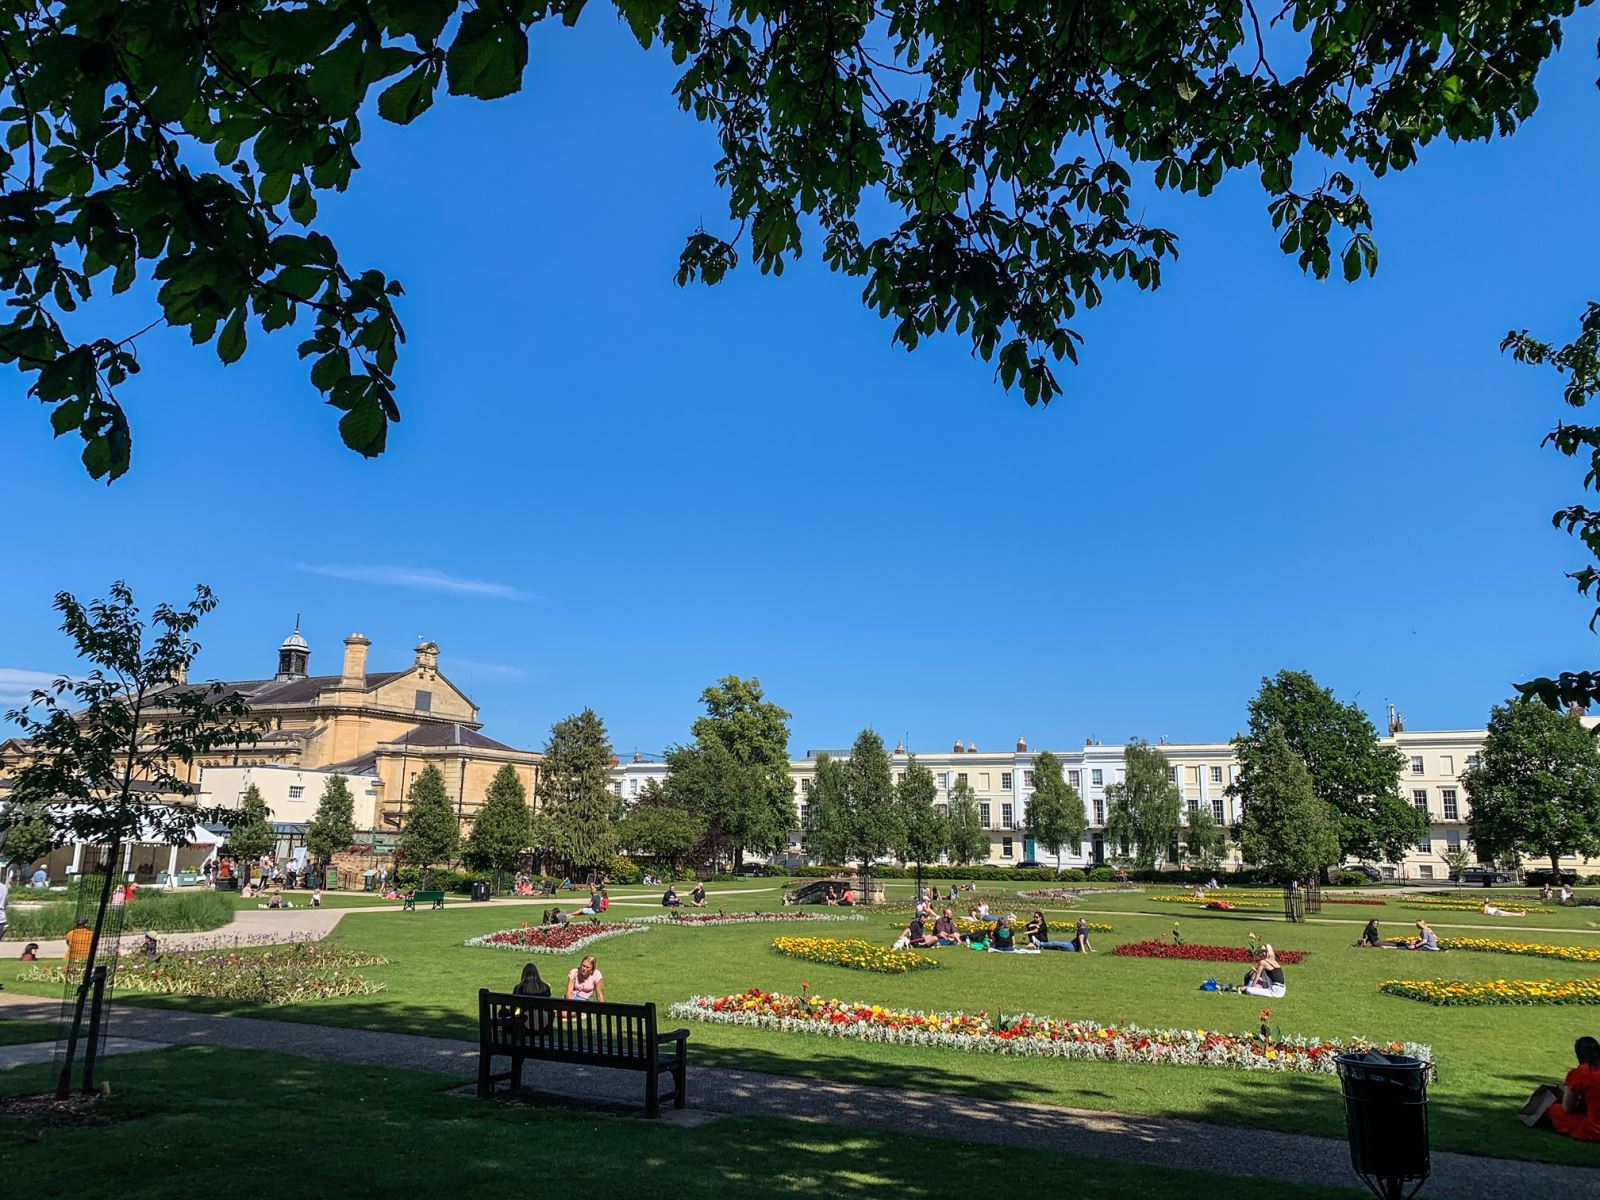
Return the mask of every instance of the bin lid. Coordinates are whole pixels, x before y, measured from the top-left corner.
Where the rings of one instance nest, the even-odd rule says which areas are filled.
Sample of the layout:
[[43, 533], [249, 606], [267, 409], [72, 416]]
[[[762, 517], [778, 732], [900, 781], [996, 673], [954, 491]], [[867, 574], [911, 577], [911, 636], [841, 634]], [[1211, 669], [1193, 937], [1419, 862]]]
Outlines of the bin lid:
[[1371, 1078], [1392, 1077], [1427, 1072], [1430, 1068], [1430, 1064], [1412, 1056], [1385, 1053], [1374, 1050], [1363, 1052], [1347, 1052], [1336, 1055], [1335, 1060], [1340, 1074]]

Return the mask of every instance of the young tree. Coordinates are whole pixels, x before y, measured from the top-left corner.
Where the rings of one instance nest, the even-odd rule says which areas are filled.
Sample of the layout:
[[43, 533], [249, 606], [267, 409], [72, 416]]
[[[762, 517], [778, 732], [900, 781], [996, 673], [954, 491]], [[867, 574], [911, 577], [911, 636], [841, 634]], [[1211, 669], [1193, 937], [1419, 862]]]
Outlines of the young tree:
[[[178, 610], [162, 603], [145, 620], [125, 583], [118, 581], [110, 587], [110, 598], [84, 605], [66, 591], [57, 594], [54, 605], [87, 670], [32, 693], [28, 704], [5, 715], [29, 742], [29, 759], [15, 774], [2, 827], [48, 814], [52, 841], [99, 844], [108, 863], [116, 864], [124, 843], [139, 836], [181, 844], [189, 840], [197, 820], [219, 820], [221, 812], [170, 802], [194, 796], [188, 768], [197, 757], [222, 747], [253, 745], [260, 730], [243, 699], [217, 682], [181, 686], [200, 647], [192, 636], [201, 618], [217, 605], [207, 587], [197, 586], [194, 599]], [[95, 969], [115, 871], [106, 871], [78, 991], [57, 1092], [63, 1098], [68, 1092], [88, 990]]]
[[890, 760], [881, 737], [872, 729], [864, 729], [858, 734], [849, 759], [843, 766], [852, 842], [852, 853], [869, 872], [873, 860], [888, 854], [902, 843], [903, 833], [897, 808]]
[[737, 869], [746, 849], [773, 855], [783, 849], [796, 826], [793, 789], [788, 773], [788, 720], [790, 714], [766, 698], [758, 680], [727, 676], [701, 694], [707, 712], [692, 725], [693, 744], [674, 747], [668, 751], [666, 792], [678, 805], [707, 817], [713, 840], [730, 851]]
[[985, 861], [989, 856], [991, 845], [989, 835], [982, 822], [981, 815], [974, 793], [966, 780], [958, 779], [950, 794], [946, 818], [947, 852], [952, 862], [962, 865]]
[[933, 774], [912, 755], [908, 757], [904, 774], [895, 788], [898, 830], [900, 835], [897, 851], [902, 860], [923, 864], [937, 861], [947, 841], [943, 817], [936, 806], [937, 788]]
[[484, 803], [477, 812], [464, 848], [463, 858], [476, 870], [515, 871], [522, 855], [530, 847], [532, 839], [531, 814], [525, 789], [514, 766], [508, 763], [499, 769], [486, 790]]
[[1177, 841], [1182, 803], [1180, 789], [1171, 777], [1171, 766], [1161, 749], [1134, 738], [1125, 749], [1124, 779], [1106, 788], [1107, 810], [1106, 831], [1108, 838], [1133, 846], [1132, 861], [1140, 869], [1150, 869], [1169, 854], [1169, 848]]
[[1272, 726], [1263, 733], [1253, 751], [1252, 769], [1242, 780], [1243, 811], [1238, 836], [1244, 861], [1277, 874], [1284, 881], [1309, 879], [1336, 862], [1339, 856], [1338, 823], [1333, 807], [1316, 795], [1310, 773], [1279, 727]]
[[811, 791], [806, 807], [806, 824], [808, 852], [821, 863], [843, 865], [849, 861], [855, 845], [844, 764], [824, 752], [818, 755]]
[[1468, 832], [1480, 858], [1487, 861], [1515, 853], [1546, 858], [1559, 875], [1559, 859], [1566, 854], [1600, 854], [1600, 754], [1594, 736], [1575, 715], [1563, 715], [1538, 702], [1518, 699], [1493, 708], [1479, 764], [1466, 772], [1462, 779], [1471, 803]]
[[426, 869], [432, 866], [449, 862], [456, 853], [459, 842], [459, 825], [456, 813], [449, 800], [443, 775], [437, 766], [430, 763], [414, 779], [407, 795], [408, 802], [403, 830], [398, 845], [399, 856], [405, 863]]
[[329, 778], [325, 784], [316, 812], [306, 828], [305, 841], [307, 848], [318, 863], [324, 866], [338, 853], [348, 849], [355, 837], [354, 800], [344, 776], [336, 774]]
[[1081, 846], [1088, 828], [1086, 811], [1079, 793], [1066, 782], [1060, 758], [1046, 750], [1035, 755], [1033, 760], [1034, 790], [1027, 802], [1024, 825], [1025, 833], [1040, 848], [1056, 856], [1056, 865], [1059, 873], [1062, 847], [1071, 847], [1075, 853]]
[[1380, 745], [1376, 729], [1363, 711], [1352, 703], [1342, 703], [1305, 672], [1285, 670], [1262, 680], [1259, 693], [1249, 704], [1249, 732], [1234, 741], [1241, 772], [1231, 794], [1241, 795], [1269, 729], [1278, 725], [1291, 748], [1301, 757], [1311, 777], [1315, 794], [1336, 810], [1341, 858], [1378, 858], [1397, 863], [1427, 834], [1427, 819], [1401, 797], [1399, 782], [1404, 760], [1396, 747]]
[[[1155, 190], [1208, 195], [1235, 169], [1261, 179], [1280, 246], [1313, 276], [1355, 279], [1378, 268], [1370, 206], [1353, 179], [1395, 173], [1444, 140], [1484, 141], [1515, 131], [1533, 110], [1539, 73], [1560, 43], [1571, 0], [1462, 7], [1414, 0], [1287, 0], [1269, 47], [1254, 5], [1198, 3], [1165, 7], [1154, 21], [1138, 5], [1059, 8], [1038, 1], [951, 17], [946, 8], [889, 0], [867, 12], [779, 8], [712, 14], [706, 7], [616, 3], [637, 41], [681, 63], [672, 100], [711, 125], [729, 209], [726, 238], [713, 226], [688, 234], [677, 278], [715, 284], [745, 259], [777, 275], [812, 235], [832, 270], [869, 281], [864, 295], [908, 348], [952, 327], [1031, 404], [1060, 392], [1052, 364], [1076, 360], [1078, 306], [1125, 276], [1152, 290], [1177, 252], [1176, 233], [1144, 223]], [[363, 126], [416, 120], [440, 91], [490, 100], [520, 91], [535, 27], [573, 18], [574, 7], [453, 2], [286, 5], [252, 2], [218, 6], [21, 6], [8, 51], [5, 171], [28, 181], [27, 221], [11, 233], [3, 357], [28, 372], [57, 433], [77, 432], [95, 477], [126, 470], [133, 437], [115, 390], [135, 368], [133, 340], [102, 329], [75, 343], [58, 313], [93, 307], [93, 286], [121, 293], [142, 276], [160, 281], [161, 319], [231, 363], [246, 353], [249, 321], [274, 331], [303, 314], [312, 386], [331, 397], [345, 444], [368, 456], [382, 452], [395, 403], [400, 284], [343, 260], [318, 213], [317, 191], [344, 191], [360, 164]], [[173, 154], [176, 124], [220, 166]], [[857, 227], [863, 209], [883, 217], [881, 235]], [[86, 254], [103, 269], [62, 276]], [[1086, 130], [1097, 145], [1092, 163], [1078, 153]]]
[[1459, 882], [1462, 876], [1471, 864], [1471, 856], [1465, 849], [1459, 847], [1451, 849], [1447, 849], [1440, 854], [1445, 864], [1451, 879]]
[[673, 803], [657, 779], [649, 779], [645, 783], [637, 800], [617, 828], [619, 844], [633, 851], [675, 867], [687, 862], [706, 834], [707, 824], [705, 818]]
[[1217, 822], [1209, 804], [1202, 803], [1189, 813], [1184, 838], [1184, 854], [1188, 860], [1204, 870], [1214, 870], [1222, 860], [1227, 846], [1227, 833]]
[[277, 835], [271, 824], [271, 813], [258, 787], [252, 782], [246, 788], [235, 811], [229, 821], [228, 845], [235, 854], [246, 860], [254, 860], [273, 850], [277, 843]]
[[29, 866], [47, 854], [54, 845], [48, 807], [38, 801], [24, 804], [10, 804], [0, 814], [0, 866]]

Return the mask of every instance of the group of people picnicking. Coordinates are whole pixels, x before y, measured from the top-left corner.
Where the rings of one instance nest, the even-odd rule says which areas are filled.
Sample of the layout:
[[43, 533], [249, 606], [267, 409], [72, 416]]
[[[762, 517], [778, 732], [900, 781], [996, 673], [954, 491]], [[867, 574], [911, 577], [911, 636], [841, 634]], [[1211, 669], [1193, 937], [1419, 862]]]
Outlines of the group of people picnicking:
[[[1092, 951], [1088, 922], [1080, 917], [1077, 921], [1072, 939], [1068, 941], [1054, 940], [1043, 912], [1036, 909], [1021, 931], [1022, 940], [1019, 946], [1016, 914], [1007, 914], [996, 919], [991, 928], [965, 933], [958, 931], [952, 907], [946, 906], [938, 918], [933, 918], [931, 901], [920, 899], [913, 917], [894, 944], [894, 949], [932, 948], [965, 945], [974, 949], [1014, 952], [1020, 948], [1035, 951], [1049, 950], [1087, 953]], [[989, 919], [987, 903], [981, 901], [969, 910], [969, 920], [983, 922]]]
[[[662, 907], [675, 909], [682, 906], [683, 901], [673, 884], [669, 883], [663, 893], [661, 901]], [[694, 907], [704, 907], [706, 903], [706, 891], [703, 883], [697, 881], [691, 890], [688, 902]]]
[[1424, 919], [1415, 922], [1416, 935], [1408, 938], [1389, 940], [1383, 938], [1378, 921], [1372, 918], [1367, 923], [1357, 944], [1361, 948], [1396, 949], [1418, 951], [1437, 951], [1441, 950], [1437, 935]]

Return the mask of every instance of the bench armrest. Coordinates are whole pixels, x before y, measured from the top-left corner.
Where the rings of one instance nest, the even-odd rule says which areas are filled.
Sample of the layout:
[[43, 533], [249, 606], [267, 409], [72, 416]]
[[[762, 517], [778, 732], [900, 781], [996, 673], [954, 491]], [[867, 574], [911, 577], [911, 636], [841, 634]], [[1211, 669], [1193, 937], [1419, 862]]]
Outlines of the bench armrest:
[[686, 1028], [678, 1029], [666, 1032], [658, 1032], [657, 1037], [658, 1042], [666, 1042], [675, 1041], [683, 1044], [688, 1038], [691, 1032]]

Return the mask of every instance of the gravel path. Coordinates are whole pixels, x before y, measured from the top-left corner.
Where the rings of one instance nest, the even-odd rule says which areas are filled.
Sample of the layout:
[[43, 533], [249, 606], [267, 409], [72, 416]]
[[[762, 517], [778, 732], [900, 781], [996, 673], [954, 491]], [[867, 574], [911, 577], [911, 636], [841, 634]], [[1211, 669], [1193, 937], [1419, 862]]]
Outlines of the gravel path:
[[[745, 1071], [691, 1067], [688, 1090], [693, 1120], [712, 1114], [762, 1115], [1003, 1145], [1056, 1150], [1141, 1164], [1201, 1169], [1214, 1166], [1228, 1173], [1289, 1182], [1360, 1185], [1350, 1170], [1347, 1145], [1341, 1140], [1172, 1119], [948, 1096], [875, 1086], [836, 1083]], [[356, 1062], [438, 1072], [459, 1077], [475, 1076], [478, 1047], [466, 1041], [116, 1005], [113, 1026], [118, 1036], [156, 1043], [216, 1045], [291, 1053], [319, 1060]], [[1463, 1200], [1498, 1200], [1517, 1195], [1600, 1196], [1600, 1169], [1577, 1168], [1435, 1151], [1425, 1194]], [[642, 1104], [642, 1082], [630, 1073], [533, 1062], [524, 1073], [529, 1087], [586, 1101]], [[54, 1021], [59, 1004], [0, 992], [0, 1017]]]

